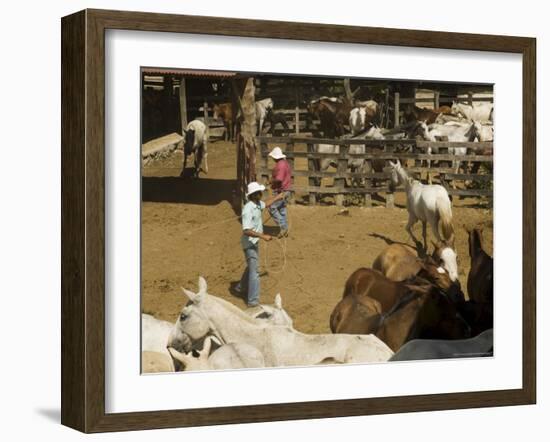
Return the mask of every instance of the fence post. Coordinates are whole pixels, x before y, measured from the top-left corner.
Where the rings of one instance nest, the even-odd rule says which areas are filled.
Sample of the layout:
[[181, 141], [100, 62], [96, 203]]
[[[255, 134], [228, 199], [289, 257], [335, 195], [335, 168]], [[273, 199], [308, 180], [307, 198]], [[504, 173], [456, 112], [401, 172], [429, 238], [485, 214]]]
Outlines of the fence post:
[[[308, 155], [308, 171], [310, 175], [313, 172], [317, 171], [316, 165], [316, 161]], [[313, 206], [316, 205], [317, 200], [316, 196], [317, 196], [316, 192], [311, 192], [310, 190], [309, 195], [309, 205]], [[311, 187], [315, 186], [317, 184], [317, 180], [313, 177], [309, 175], [308, 178], [308, 186]], [[314, 144], [308, 142], [307, 147], [307, 153], [314, 153], [315, 151]], [[319, 187], [321, 184], [321, 180], [319, 180]]]
[[[337, 167], [338, 177], [347, 172], [348, 166], [348, 159], [349, 145], [339, 145], [340, 155], [338, 159]], [[345, 178], [335, 178], [335, 185], [338, 189], [343, 191], [345, 188]], [[344, 198], [345, 194], [343, 193], [337, 193], [335, 199], [337, 206], [343, 206], [344, 202]]]
[[[387, 191], [389, 192], [386, 192], [386, 208], [389, 209], [393, 209], [394, 207], [394, 194], [395, 193]], [[393, 145], [385, 145], [384, 148], [384, 152], [385, 152], [389, 153], [394, 151]], [[388, 185], [386, 180], [386, 186]]]
[[439, 108], [440, 106], [440, 93], [439, 91], [435, 91], [434, 94], [434, 110]]
[[203, 104], [204, 124], [208, 127], [208, 104], [205, 100]]
[[[291, 171], [293, 176], [291, 186], [293, 189], [294, 185], [294, 175], [293, 175], [295, 160], [294, 162], [294, 157], [291, 157], [287, 159], [291, 167]], [[286, 145], [286, 153], [293, 153], [294, 151], [294, 143], [289, 141]], [[288, 202], [292, 205], [295, 201], [295, 197], [294, 192], [291, 192], [291, 194], [290, 198]]]
[[473, 94], [470, 90], [468, 93], [468, 101], [469, 105], [473, 107]]
[[398, 127], [400, 123], [399, 118], [400, 108], [399, 110], [400, 104], [399, 102], [400, 98], [400, 94], [399, 92], [395, 92], [394, 99], [394, 127]]

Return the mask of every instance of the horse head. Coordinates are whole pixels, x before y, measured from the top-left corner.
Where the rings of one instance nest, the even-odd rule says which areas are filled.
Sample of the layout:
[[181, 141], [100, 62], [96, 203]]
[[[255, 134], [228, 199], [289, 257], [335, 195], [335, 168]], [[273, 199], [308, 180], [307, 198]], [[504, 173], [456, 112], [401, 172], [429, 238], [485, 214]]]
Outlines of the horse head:
[[460, 283], [458, 279], [452, 280], [448, 272], [431, 257], [427, 256], [426, 259], [421, 262], [421, 269], [417, 275], [433, 283], [447, 295], [453, 302], [457, 303], [465, 301], [464, 293], [462, 292]]
[[189, 301], [183, 308], [178, 318], [175, 323], [169, 338], [167, 347], [171, 347], [179, 351], [189, 352], [201, 345], [205, 337], [213, 331], [211, 322], [205, 311], [205, 301], [208, 296], [207, 291], [207, 285], [205, 279], [199, 276], [199, 291], [195, 293], [189, 290], [182, 288], [184, 294], [188, 297]]
[[471, 336], [471, 330], [470, 326], [464, 319], [459, 312], [457, 305], [449, 296], [433, 284], [427, 289], [425, 293], [421, 298], [421, 307], [419, 310], [417, 318], [417, 327], [420, 332], [421, 337], [428, 338], [443, 337], [446, 339], [463, 339]]
[[293, 327], [293, 322], [291, 318], [285, 310], [283, 309], [281, 295], [277, 294], [273, 305], [267, 305], [263, 304], [259, 305], [258, 311], [253, 314], [253, 318], [265, 321], [272, 325], [282, 326]]
[[457, 254], [454, 247], [454, 233], [450, 239], [444, 241], [432, 242], [434, 249], [432, 256], [436, 263], [447, 271], [452, 281], [458, 281], [458, 263]]

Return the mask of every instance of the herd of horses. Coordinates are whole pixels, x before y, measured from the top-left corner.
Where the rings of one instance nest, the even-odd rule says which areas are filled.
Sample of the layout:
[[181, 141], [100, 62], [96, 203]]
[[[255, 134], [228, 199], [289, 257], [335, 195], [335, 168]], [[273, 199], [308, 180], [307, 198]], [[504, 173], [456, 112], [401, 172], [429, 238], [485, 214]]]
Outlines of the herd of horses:
[[[408, 220], [405, 228], [416, 247], [394, 242], [383, 249], [370, 266], [354, 270], [344, 283], [341, 297], [337, 299], [329, 319], [331, 334], [308, 335], [297, 331], [278, 296], [274, 305], [262, 305], [254, 311], [244, 311], [224, 300], [208, 293], [206, 281], [200, 277], [198, 293], [183, 289], [188, 300], [174, 324], [142, 314], [142, 371], [155, 372], [374, 362], [491, 355], [493, 350], [493, 258], [485, 251], [480, 228], [468, 230], [470, 266], [466, 297], [459, 281], [451, 200], [445, 186], [418, 181], [409, 175], [406, 164], [390, 161], [375, 164], [355, 157], [348, 165], [352, 170], [383, 169], [390, 171], [390, 190], [401, 185], [406, 193]], [[403, 114], [405, 124], [391, 130], [378, 127], [379, 106], [374, 100], [360, 102], [331, 97], [321, 97], [308, 103], [308, 113], [318, 121], [324, 136], [330, 138], [396, 139], [418, 137], [428, 141], [492, 141], [493, 103], [467, 105], [459, 103], [434, 109], [423, 109], [413, 105], [406, 107]], [[185, 128], [184, 171], [188, 155], [195, 155], [195, 174], [208, 171], [207, 155], [208, 127], [199, 120], [194, 120]], [[286, 125], [284, 115], [275, 111], [273, 100], [269, 98], [255, 102], [259, 135], [267, 121], [271, 132], [277, 124]], [[224, 119], [230, 137], [234, 136], [236, 115], [230, 103], [214, 104], [214, 117]], [[338, 152], [339, 145], [321, 144], [316, 146], [319, 152]], [[422, 243], [414, 236], [413, 227], [419, 220], [422, 225]], [[435, 238], [431, 254], [427, 240], [428, 224]], [[353, 144], [354, 153], [366, 152], [366, 146]], [[318, 168], [331, 167], [329, 159]]]
[[[493, 258], [485, 251], [480, 228], [468, 230], [470, 269], [467, 280], [467, 300], [460, 283], [450, 200], [447, 191], [441, 185], [423, 184], [408, 176], [404, 167], [398, 162], [392, 164], [392, 183], [405, 186], [409, 221], [406, 228], [417, 247], [393, 242], [377, 256], [371, 266], [357, 269], [346, 280], [341, 298], [337, 300], [329, 319], [331, 334], [307, 335], [294, 329], [292, 319], [282, 307], [280, 295], [273, 306], [262, 305], [255, 311], [243, 311], [232, 304], [208, 293], [205, 279], [199, 278], [199, 293], [183, 289], [189, 300], [174, 325], [146, 315], [142, 317], [142, 367], [144, 372], [247, 368], [425, 359], [491, 355], [493, 346]], [[416, 221], [422, 221], [424, 244], [418, 242], [411, 229]], [[426, 240], [427, 223], [438, 241], [433, 242], [433, 251], [429, 255]]]
[[445, 269], [442, 255], [447, 245], [437, 244], [432, 254], [418, 253], [415, 248], [399, 243], [390, 244], [376, 257], [371, 268], [358, 268], [346, 279], [341, 298], [336, 304], [329, 318], [331, 334], [304, 334], [294, 329], [292, 319], [283, 308], [280, 295], [276, 296], [275, 305], [263, 305], [243, 311], [229, 302], [208, 293], [206, 281], [200, 277], [198, 293], [182, 289], [188, 299], [174, 324], [158, 320], [147, 314], [142, 314], [142, 369], [143, 373], [355, 363], [488, 356], [493, 355], [493, 261], [483, 248], [480, 229], [474, 228], [469, 233], [470, 270], [467, 285], [469, 299], [466, 300], [458, 279], [454, 279]]

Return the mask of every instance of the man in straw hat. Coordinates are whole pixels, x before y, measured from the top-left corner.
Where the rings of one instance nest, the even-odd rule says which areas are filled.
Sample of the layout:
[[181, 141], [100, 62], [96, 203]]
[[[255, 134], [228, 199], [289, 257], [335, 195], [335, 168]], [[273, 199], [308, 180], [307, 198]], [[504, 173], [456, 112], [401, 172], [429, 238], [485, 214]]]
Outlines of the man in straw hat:
[[272, 171], [271, 187], [274, 194], [278, 195], [282, 194], [284, 196], [269, 207], [270, 215], [279, 226], [280, 228], [279, 239], [288, 235], [288, 227], [286, 203], [287, 198], [290, 196], [291, 178], [291, 169], [290, 165], [286, 159], [286, 155], [282, 151], [280, 147], [276, 146], [268, 155], [275, 161], [275, 165]]
[[262, 202], [262, 193], [266, 187], [256, 182], [248, 183], [247, 194], [248, 201], [243, 208], [241, 217], [243, 233], [241, 240], [241, 244], [243, 248], [247, 265], [240, 281], [233, 290], [235, 292], [240, 295], [246, 294], [246, 300], [249, 307], [254, 307], [259, 304], [260, 292], [260, 280], [258, 271], [259, 263], [259, 240], [271, 241], [272, 237], [263, 233], [263, 229], [262, 212], [266, 207], [270, 207], [273, 203], [280, 200], [284, 197], [283, 194], [278, 194]]

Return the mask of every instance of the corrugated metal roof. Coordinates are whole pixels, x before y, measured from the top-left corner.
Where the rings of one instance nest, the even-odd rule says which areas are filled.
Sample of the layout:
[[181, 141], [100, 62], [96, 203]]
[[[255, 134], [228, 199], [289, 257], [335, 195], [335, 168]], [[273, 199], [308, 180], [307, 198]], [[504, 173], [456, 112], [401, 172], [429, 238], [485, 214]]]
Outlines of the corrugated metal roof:
[[174, 68], [164, 68], [146, 67], [142, 69], [142, 73], [149, 75], [174, 75], [192, 77], [226, 78], [236, 77], [237, 73], [236, 72], [209, 70], [180, 69]]

